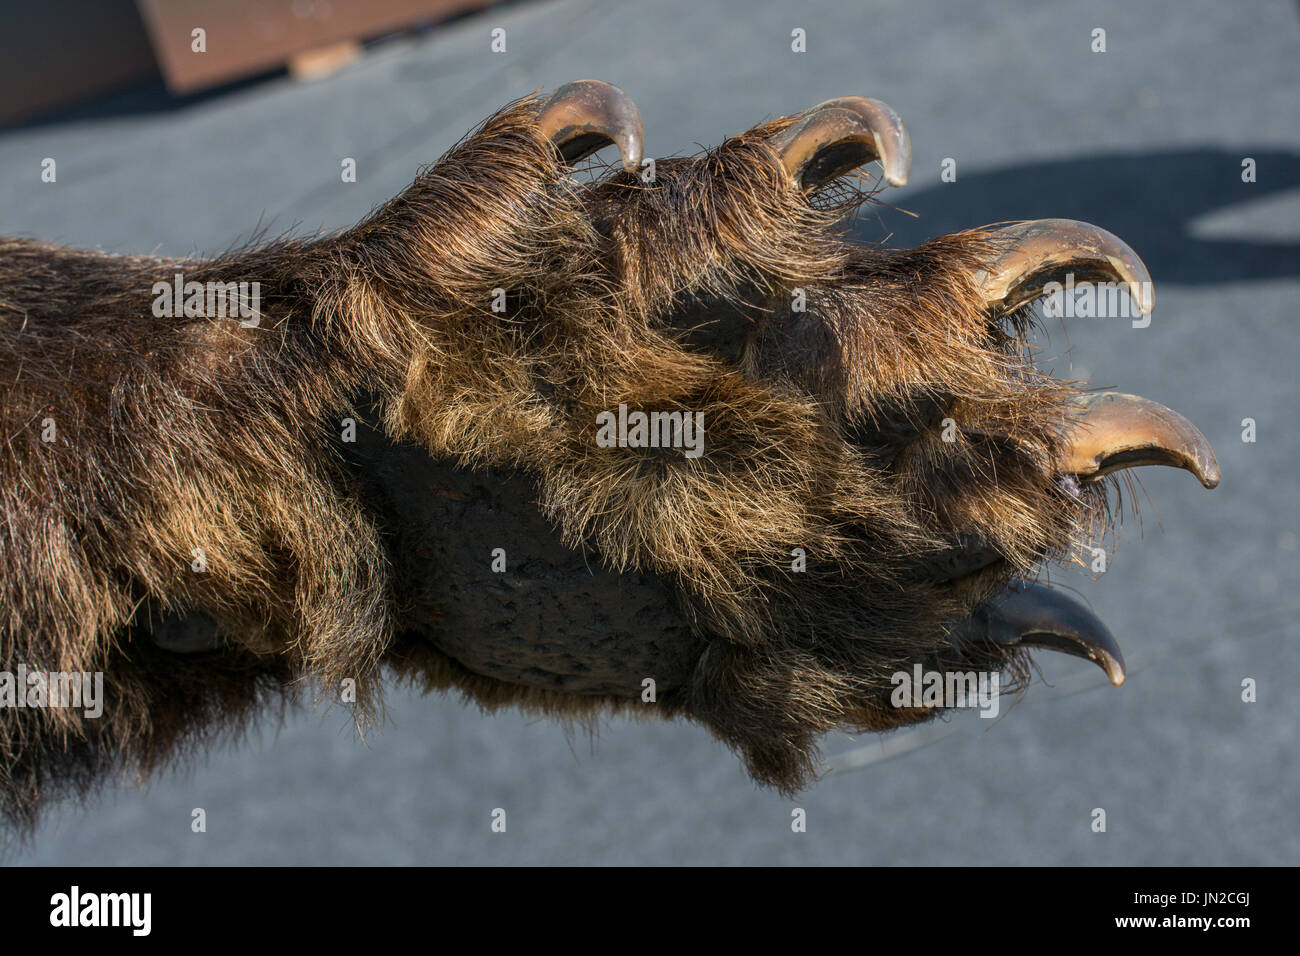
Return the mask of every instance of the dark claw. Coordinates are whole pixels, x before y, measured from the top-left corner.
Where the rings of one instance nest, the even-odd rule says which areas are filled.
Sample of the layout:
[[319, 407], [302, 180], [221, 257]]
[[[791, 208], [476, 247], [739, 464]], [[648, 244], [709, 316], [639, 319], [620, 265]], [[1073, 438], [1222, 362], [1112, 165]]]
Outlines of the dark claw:
[[987, 640], [1005, 646], [1025, 646], [1046, 648], [1091, 660], [1103, 669], [1112, 684], [1119, 687], [1125, 680], [1125, 666], [1121, 650], [1104, 623], [1080, 603], [1063, 593], [1038, 583], [1015, 583], [1005, 592], [987, 602], [968, 619], [954, 628], [952, 639], [957, 643]]

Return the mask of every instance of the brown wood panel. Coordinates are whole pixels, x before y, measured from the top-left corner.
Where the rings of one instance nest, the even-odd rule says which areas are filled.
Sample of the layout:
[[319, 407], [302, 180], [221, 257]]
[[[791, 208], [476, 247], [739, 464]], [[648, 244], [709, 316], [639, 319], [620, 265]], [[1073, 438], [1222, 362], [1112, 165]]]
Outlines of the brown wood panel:
[[[182, 94], [284, 65], [296, 54], [354, 39], [364, 39], [424, 22], [435, 22], [457, 13], [486, 6], [490, 0], [137, 0], [169, 89]], [[196, 27], [206, 30], [206, 53], [192, 51], [192, 32]]]

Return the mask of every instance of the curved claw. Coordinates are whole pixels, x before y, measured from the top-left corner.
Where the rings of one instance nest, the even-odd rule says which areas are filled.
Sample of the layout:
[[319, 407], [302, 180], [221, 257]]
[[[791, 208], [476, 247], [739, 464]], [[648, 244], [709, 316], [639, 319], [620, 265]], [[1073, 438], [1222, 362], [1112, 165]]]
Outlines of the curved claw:
[[1214, 488], [1220, 481], [1219, 465], [1212, 449], [1204, 435], [1182, 415], [1162, 405], [1138, 396], [1111, 392], [1086, 395], [1081, 401], [1085, 410], [1071, 425], [1065, 457], [1061, 463], [1062, 470], [1082, 478], [1096, 478], [1122, 468], [1146, 465], [1164, 465], [1182, 468], [1194, 474], [1206, 488]]
[[1127, 244], [1108, 231], [1089, 223], [1063, 219], [1045, 219], [1021, 222], [991, 231], [989, 238], [1006, 248], [980, 277], [987, 305], [1011, 311], [1040, 297], [1049, 282], [1061, 282], [1072, 273], [1076, 282], [1115, 281], [1126, 285], [1133, 302], [1144, 317], [1155, 307], [1150, 274], [1139, 257]]
[[1027, 646], [1044, 648], [1091, 660], [1103, 669], [1112, 685], [1119, 686], [1125, 681], [1125, 666], [1122, 653], [1114, 638], [1101, 620], [1084, 606], [1066, 594], [1036, 583], [1017, 583], [1004, 593], [986, 602], [972, 616], [954, 629], [954, 638], [960, 641], [987, 639], [1004, 646]]
[[786, 170], [805, 189], [812, 189], [857, 167], [876, 160], [881, 161], [886, 181], [895, 186], [907, 183], [911, 159], [910, 138], [902, 121], [892, 108], [878, 100], [862, 97], [843, 97], [826, 101], [813, 108], [804, 118], [771, 137], [768, 142], [777, 152]]
[[543, 132], [554, 144], [566, 162], [571, 164], [610, 144], [616, 145], [621, 155], [623, 168], [629, 172], [637, 170], [641, 164], [644, 136], [642, 122], [636, 105], [622, 90], [602, 81], [587, 79], [565, 84], [556, 90], [539, 111], [536, 122]]

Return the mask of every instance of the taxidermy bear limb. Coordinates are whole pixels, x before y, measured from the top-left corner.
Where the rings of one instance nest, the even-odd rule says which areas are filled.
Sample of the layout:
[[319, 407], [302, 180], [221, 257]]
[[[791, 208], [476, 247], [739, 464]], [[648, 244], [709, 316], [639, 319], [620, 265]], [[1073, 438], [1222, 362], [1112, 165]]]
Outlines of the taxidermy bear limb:
[[[889, 184], [906, 182], [910, 146], [901, 120], [882, 102], [849, 96], [750, 130], [695, 158], [661, 159], [643, 176], [640, 119], [630, 99], [608, 84], [583, 80], [501, 111], [353, 229], [318, 238], [274, 240], [203, 261], [108, 255], [17, 239], [0, 239], [0, 377], [7, 451], [0, 473], [0, 670], [103, 674], [103, 715], [68, 707], [0, 707], [0, 811], [26, 825], [51, 796], [86, 792], [110, 770], [148, 771], [242, 725], [262, 705], [292, 699], [303, 681], [374, 716], [384, 672], [477, 700], [581, 717], [613, 708], [695, 719], [736, 749], [756, 779], [791, 792], [814, 776], [817, 736], [830, 729], [884, 730], [935, 717], [943, 706], [898, 706], [891, 697], [898, 671], [995, 672], [1022, 686], [1034, 646], [1094, 659], [1118, 685], [1124, 665], [1117, 643], [1090, 611], [1032, 579], [1045, 562], [1073, 559], [1109, 525], [1109, 473], [1140, 464], [1179, 465], [1213, 488], [1219, 469], [1205, 438], [1176, 412], [1135, 396], [1093, 393], [1033, 366], [1031, 304], [1061, 279], [1120, 284], [1144, 315], [1153, 305], [1146, 268], [1121, 240], [1090, 224], [1055, 219], [970, 230], [901, 250], [851, 244], [842, 225], [868, 196], [851, 186], [858, 167], [878, 160]], [[625, 167], [580, 183], [570, 165], [612, 143]], [[242, 313], [213, 308], [212, 289], [238, 295]]]

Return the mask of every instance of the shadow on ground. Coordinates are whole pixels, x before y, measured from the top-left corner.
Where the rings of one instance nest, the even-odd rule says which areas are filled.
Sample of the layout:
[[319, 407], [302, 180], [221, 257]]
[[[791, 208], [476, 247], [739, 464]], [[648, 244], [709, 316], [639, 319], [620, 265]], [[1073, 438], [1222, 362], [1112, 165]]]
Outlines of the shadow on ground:
[[[948, 232], [1012, 219], [1067, 218], [1092, 222], [1114, 232], [1139, 253], [1155, 280], [1193, 285], [1300, 276], [1300, 242], [1200, 237], [1193, 233], [1196, 221], [1216, 211], [1273, 198], [1288, 190], [1300, 190], [1300, 153], [1261, 148], [1248, 150], [1174, 150], [1098, 156], [1009, 167], [991, 172], [965, 174], [959, 170], [956, 182], [943, 184], [899, 198], [896, 207], [865, 208], [855, 227], [855, 239], [878, 241], [881, 221], [889, 228], [888, 246], [907, 247]], [[1256, 160], [1256, 182], [1242, 182], [1242, 160], [1247, 156]]]

